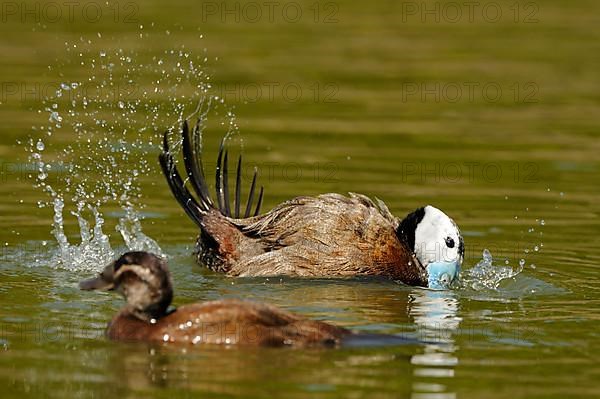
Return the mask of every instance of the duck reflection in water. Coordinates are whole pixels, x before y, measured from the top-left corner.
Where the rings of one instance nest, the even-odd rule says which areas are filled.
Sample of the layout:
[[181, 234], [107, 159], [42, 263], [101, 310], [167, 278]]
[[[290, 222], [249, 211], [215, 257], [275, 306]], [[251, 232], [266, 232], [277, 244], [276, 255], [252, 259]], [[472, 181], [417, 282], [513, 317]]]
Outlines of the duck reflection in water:
[[457, 349], [454, 338], [458, 331], [462, 318], [458, 316], [459, 302], [454, 292], [450, 291], [416, 290], [411, 295], [408, 310], [416, 325], [418, 335], [425, 344], [422, 353], [414, 354], [409, 362], [414, 366], [413, 375], [417, 378], [413, 383], [413, 398], [439, 398], [450, 399], [456, 397], [455, 393], [447, 392], [447, 380], [455, 376], [455, 367], [460, 363], [455, 353]]

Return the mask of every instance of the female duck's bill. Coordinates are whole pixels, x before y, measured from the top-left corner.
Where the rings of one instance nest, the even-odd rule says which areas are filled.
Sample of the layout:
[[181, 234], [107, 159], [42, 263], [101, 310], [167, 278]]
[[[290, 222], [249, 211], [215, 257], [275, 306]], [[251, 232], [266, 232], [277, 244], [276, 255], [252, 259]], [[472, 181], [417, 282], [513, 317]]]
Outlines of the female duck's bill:
[[79, 283], [79, 288], [86, 291], [93, 290], [110, 290], [114, 289], [114, 268], [115, 262], [112, 262], [96, 277], [84, 280]]

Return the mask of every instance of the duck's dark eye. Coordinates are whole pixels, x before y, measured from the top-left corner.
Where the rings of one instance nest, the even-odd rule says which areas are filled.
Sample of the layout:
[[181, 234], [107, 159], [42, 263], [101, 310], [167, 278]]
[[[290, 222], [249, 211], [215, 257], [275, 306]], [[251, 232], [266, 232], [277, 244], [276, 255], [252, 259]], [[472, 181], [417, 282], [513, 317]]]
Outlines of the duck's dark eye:
[[447, 247], [452, 248], [455, 246], [455, 242], [451, 237], [447, 237], [445, 238], [445, 242], [447, 246]]

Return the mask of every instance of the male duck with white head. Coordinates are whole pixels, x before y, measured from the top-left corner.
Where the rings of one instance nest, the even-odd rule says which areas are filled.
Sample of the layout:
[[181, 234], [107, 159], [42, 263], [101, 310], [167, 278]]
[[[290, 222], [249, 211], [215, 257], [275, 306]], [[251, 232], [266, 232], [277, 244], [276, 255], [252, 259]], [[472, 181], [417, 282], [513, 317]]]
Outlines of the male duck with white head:
[[336, 194], [325, 194], [315, 197], [301, 196], [280, 204], [268, 212], [259, 215], [264, 192], [261, 186], [256, 206], [252, 212], [257, 174], [255, 169], [244, 214], [241, 213], [241, 156], [238, 160], [234, 204], [230, 206], [227, 155], [223, 141], [217, 158], [216, 181], [216, 205], [210, 196], [203, 169], [201, 155], [201, 131], [199, 123], [191, 130], [185, 121], [181, 133], [186, 177], [182, 179], [170, 150], [167, 132], [164, 137], [163, 150], [159, 157], [162, 169], [173, 194], [187, 214], [201, 230], [197, 243], [197, 260], [213, 270], [226, 273], [231, 276], [266, 276], [283, 275], [315, 277], [381, 276], [397, 280], [409, 285], [441, 289], [447, 288], [457, 281], [464, 254], [464, 241], [456, 223], [442, 211], [430, 205], [416, 209], [401, 220], [393, 216], [382, 201], [375, 202], [363, 195], [351, 193], [347, 196]]

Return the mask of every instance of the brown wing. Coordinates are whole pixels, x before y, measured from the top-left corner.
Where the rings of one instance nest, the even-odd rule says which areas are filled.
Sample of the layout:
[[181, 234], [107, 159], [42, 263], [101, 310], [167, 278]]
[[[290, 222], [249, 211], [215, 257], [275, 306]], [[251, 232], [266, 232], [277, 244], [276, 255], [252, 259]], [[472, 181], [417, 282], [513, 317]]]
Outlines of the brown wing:
[[270, 346], [288, 346], [334, 345], [338, 343], [343, 336], [350, 334], [348, 330], [325, 323], [304, 318], [270, 305], [236, 300], [221, 300], [183, 306], [171, 314], [159, 320], [149, 340], [173, 342], [186, 342], [194, 344], [228, 344]]
[[259, 242], [263, 249], [263, 253], [257, 256], [240, 256], [239, 261], [231, 266], [229, 274], [243, 276], [289, 275], [330, 277], [335, 276], [379, 275], [401, 280], [410, 284], [424, 284], [424, 273], [405, 246], [396, 236], [397, 221], [381, 203], [378, 207], [365, 196], [353, 194], [348, 197], [337, 194], [327, 194], [316, 197], [299, 197], [282, 204], [266, 214], [252, 219], [235, 221], [246, 236]]

